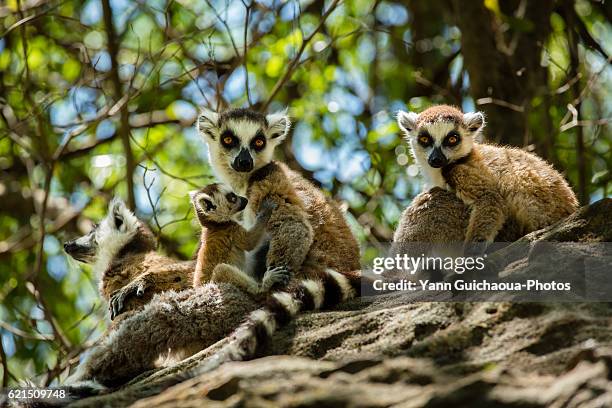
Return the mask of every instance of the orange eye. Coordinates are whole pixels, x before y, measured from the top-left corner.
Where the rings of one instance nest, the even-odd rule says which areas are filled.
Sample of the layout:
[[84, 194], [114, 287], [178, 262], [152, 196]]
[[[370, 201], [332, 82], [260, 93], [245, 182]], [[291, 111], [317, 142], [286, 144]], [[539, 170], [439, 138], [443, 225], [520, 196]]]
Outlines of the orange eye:
[[425, 136], [420, 136], [419, 139], [420, 142], [424, 144], [427, 144], [429, 141], [429, 137]]
[[454, 136], [452, 136], [448, 138], [448, 142], [449, 144], [453, 144], [457, 143], [457, 138]]
[[251, 142], [251, 144], [252, 148], [256, 149], [258, 151], [263, 149], [266, 143], [264, 137], [260, 136], [256, 138]]
[[225, 136], [222, 140], [224, 145], [231, 145], [233, 141], [233, 138], [230, 136]]

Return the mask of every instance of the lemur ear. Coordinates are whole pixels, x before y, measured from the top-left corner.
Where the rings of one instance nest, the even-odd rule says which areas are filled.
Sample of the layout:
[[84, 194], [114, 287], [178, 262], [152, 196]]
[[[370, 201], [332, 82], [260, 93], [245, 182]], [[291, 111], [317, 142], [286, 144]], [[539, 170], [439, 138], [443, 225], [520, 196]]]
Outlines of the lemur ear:
[[124, 225], [126, 212], [130, 213], [129, 210], [123, 200], [122, 200], [116, 195], [109, 204], [109, 215], [112, 216], [113, 222], [114, 227], [118, 230]]
[[464, 124], [471, 133], [477, 133], [481, 131], [485, 126], [485, 118], [482, 112], [471, 112], [469, 113], [464, 113], [463, 118]]
[[407, 134], [412, 133], [416, 128], [416, 123], [419, 115], [414, 112], [410, 112], [398, 111], [397, 114], [397, 122], [401, 130]]
[[287, 114], [287, 108], [285, 110], [267, 115], [266, 118], [268, 124], [268, 128], [270, 132], [270, 138], [273, 139], [283, 140], [286, 136], [290, 128], [291, 123], [289, 118]]
[[213, 111], [206, 108], [203, 108], [200, 114], [197, 119], [196, 126], [198, 131], [204, 138], [209, 137], [214, 140], [215, 138], [215, 130], [218, 128], [219, 114]]

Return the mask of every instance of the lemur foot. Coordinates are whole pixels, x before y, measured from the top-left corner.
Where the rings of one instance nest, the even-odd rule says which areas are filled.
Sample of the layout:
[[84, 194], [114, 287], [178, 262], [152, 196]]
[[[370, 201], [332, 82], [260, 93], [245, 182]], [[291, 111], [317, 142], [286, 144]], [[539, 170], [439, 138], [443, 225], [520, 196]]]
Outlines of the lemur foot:
[[266, 292], [275, 286], [282, 287], [286, 286], [289, 282], [291, 277], [291, 272], [288, 267], [282, 266], [276, 266], [278, 267], [268, 268], [263, 277], [261, 287], [261, 292]]
[[473, 256], [471, 257], [483, 255], [486, 251], [490, 243], [487, 239], [475, 239], [474, 241], [468, 242], [464, 244], [463, 252], [465, 256]]
[[138, 297], [142, 297], [144, 295], [146, 287], [146, 282], [143, 280], [136, 280], [126, 285], [120, 289], [114, 292], [111, 296], [109, 307], [112, 321], [124, 311], [124, 307], [127, 299], [134, 294]]

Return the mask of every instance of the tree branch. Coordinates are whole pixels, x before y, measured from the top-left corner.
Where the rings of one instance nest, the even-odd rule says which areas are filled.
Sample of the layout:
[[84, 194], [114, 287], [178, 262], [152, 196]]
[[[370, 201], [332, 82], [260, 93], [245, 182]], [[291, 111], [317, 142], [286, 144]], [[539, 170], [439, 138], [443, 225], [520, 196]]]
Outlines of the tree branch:
[[[113, 22], [113, 15], [109, 0], [102, 0], [102, 4], [104, 19], [104, 23], [107, 36], [109, 54], [111, 62], [111, 80], [113, 87], [114, 97], [117, 101], [121, 99], [123, 91], [119, 75], [119, 68], [117, 60], [117, 56], [119, 51], [119, 46]], [[120, 125], [118, 132], [123, 144], [125, 159], [126, 157], [126, 178], [128, 194], [128, 205], [133, 211], [135, 208], [134, 183], [133, 177], [135, 168], [135, 163], [130, 143], [130, 130], [128, 106], [125, 104], [121, 107], [120, 114]]]

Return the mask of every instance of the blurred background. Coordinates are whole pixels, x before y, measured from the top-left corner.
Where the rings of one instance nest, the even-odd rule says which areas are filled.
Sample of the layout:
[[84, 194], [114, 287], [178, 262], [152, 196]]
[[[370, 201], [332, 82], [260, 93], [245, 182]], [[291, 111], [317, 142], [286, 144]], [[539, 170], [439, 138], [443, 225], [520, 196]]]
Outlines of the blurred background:
[[287, 107], [296, 125], [278, 156], [320, 185], [342, 203], [367, 256], [391, 236], [400, 214], [421, 187], [421, 180], [393, 118], [397, 109], [421, 110], [436, 102], [485, 111], [489, 123], [485, 132], [490, 141], [520, 146], [544, 156], [567, 176], [583, 204], [611, 195], [612, 2], [555, 0], [325, 1], [90, 0], [86, 1], [7, 0], [0, 3], [0, 333], [1, 387], [27, 378], [41, 384], [53, 384], [105, 328], [106, 306], [100, 301], [92, 271], [70, 260], [62, 251], [62, 241], [84, 233], [105, 213], [107, 201], [118, 194], [151, 226], [166, 253], [184, 259], [192, 256], [199, 235], [189, 204], [188, 191], [213, 181], [205, 146], [192, 126], [199, 108], [251, 107], [265, 112]]

